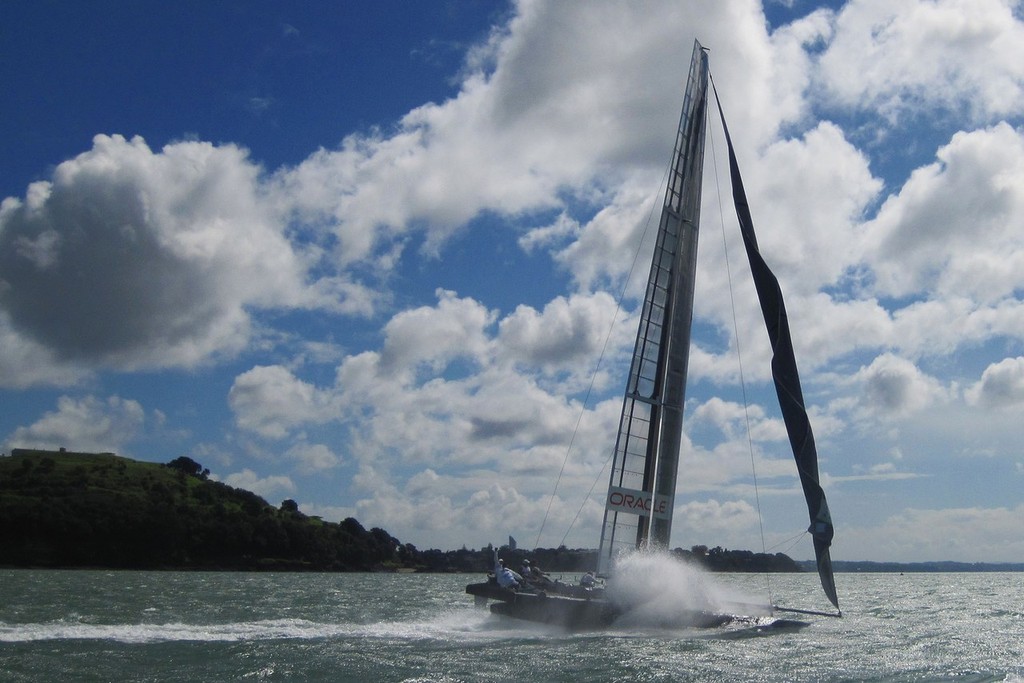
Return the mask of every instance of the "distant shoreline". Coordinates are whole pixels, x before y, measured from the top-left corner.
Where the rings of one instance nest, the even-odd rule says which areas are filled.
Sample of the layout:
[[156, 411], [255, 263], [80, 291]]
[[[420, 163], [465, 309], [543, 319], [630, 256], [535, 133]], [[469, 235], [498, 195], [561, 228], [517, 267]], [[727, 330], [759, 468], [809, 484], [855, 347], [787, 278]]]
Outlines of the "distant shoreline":
[[[492, 570], [494, 545], [476, 550], [420, 550], [379, 528], [367, 530], [354, 517], [335, 523], [301, 513], [295, 500], [285, 500], [276, 508], [254, 493], [209, 479], [209, 470], [185, 455], [165, 464], [124, 458], [108, 453], [13, 449], [10, 456], [0, 457], [0, 567], [164, 570], [173, 571], [322, 571], [456, 573]], [[711, 572], [815, 572], [814, 561], [796, 561], [786, 555], [695, 545], [688, 549], [674, 548], [671, 554]], [[957, 572], [1024, 572], [1024, 562], [1010, 563], [941, 561], [913, 562], [833, 561], [834, 571], [844, 573]], [[597, 550], [564, 547], [520, 549], [509, 536], [511, 545], [499, 547], [504, 560], [518, 566], [526, 559], [550, 572], [581, 572], [596, 565]]]
[[[480, 571], [467, 570], [408, 568], [393, 568], [346, 570], [342, 571], [322, 568], [300, 568], [283, 566], [271, 567], [206, 567], [188, 566], [172, 567], [55, 566], [35, 565], [17, 565], [0, 563], [0, 570], [33, 571], [137, 571], [201, 573], [206, 572], [216, 573], [227, 572], [254, 573], [381, 573], [414, 574], [476, 574]], [[844, 561], [841, 567], [833, 567], [836, 574], [856, 573], [867, 574], [956, 573], [1015, 573], [1024, 572], [1024, 563], [981, 563], [945, 562], [904, 563]], [[799, 561], [800, 566], [809, 572], [813, 570], [813, 561]], [[569, 574], [576, 570], [554, 570], [553, 574]], [[719, 573], [752, 573], [748, 572], [714, 572]]]
[[[1024, 572], [1024, 563], [1003, 563], [944, 561], [906, 562], [908, 563], [872, 561], [839, 561], [833, 560], [833, 568], [836, 573], [950, 573], [989, 572]], [[796, 562], [806, 571], [814, 571], [815, 566], [813, 560], [802, 560]]]

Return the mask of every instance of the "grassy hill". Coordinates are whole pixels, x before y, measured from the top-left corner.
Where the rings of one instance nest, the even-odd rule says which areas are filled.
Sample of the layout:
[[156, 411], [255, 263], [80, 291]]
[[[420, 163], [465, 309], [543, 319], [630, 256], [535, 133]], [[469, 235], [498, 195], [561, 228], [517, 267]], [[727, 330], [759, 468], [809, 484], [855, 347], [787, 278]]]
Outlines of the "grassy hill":
[[[147, 569], [195, 569], [353, 571], [408, 569], [444, 572], [486, 572], [492, 568], [492, 549], [419, 550], [376, 527], [368, 531], [352, 517], [336, 524], [302, 514], [290, 499], [275, 508], [256, 494], [208, 479], [209, 471], [186, 456], [165, 464], [132, 460], [112, 454], [14, 449], [9, 457], [0, 457], [0, 567], [90, 567]], [[710, 571], [800, 571], [788, 556], [696, 546], [690, 551], [677, 548], [675, 554]], [[512, 549], [502, 546], [502, 556], [516, 567], [526, 558], [553, 572], [585, 571], [596, 566], [596, 549]]]
[[417, 552], [380, 529], [365, 530], [354, 518], [333, 524], [301, 514], [292, 500], [276, 509], [256, 494], [208, 479], [208, 471], [189, 458], [179, 458], [166, 465], [132, 460], [109, 453], [96, 454], [15, 449], [9, 457], [0, 457], [0, 566], [155, 568], [364, 570], [414, 566]]

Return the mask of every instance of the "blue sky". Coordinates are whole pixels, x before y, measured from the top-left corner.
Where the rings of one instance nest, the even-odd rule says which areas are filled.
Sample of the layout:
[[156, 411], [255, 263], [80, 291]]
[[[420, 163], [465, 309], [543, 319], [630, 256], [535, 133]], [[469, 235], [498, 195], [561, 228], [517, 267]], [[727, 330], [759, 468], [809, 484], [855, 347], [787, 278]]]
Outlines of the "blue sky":
[[[668, 2], [476, 2], [434, 3], [6, 3], [0, 34], [0, 198], [0, 441], [4, 446], [102, 450], [161, 463], [188, 454], [225, 481], [333, 520], [351, 516], [421, 547], [479, 547], [513, 534], [524, 545], [595, 547], [603, 489], [645, 268], [629, 271], [662, 189], [693, 38], [711, 47], [711, 66], [737, 146], [762, 250], [783, 284], [836, 530], [835, 559], [1024, 561], [1024, 465], [1019, 426], [1024, 415], [1024, 24], [1020, 2], [993, 0], [884, 3]], [[809, 558], [805, 511], [769, 383], [767, 346], [730, 211], [721, 130], [712, 127], [706, 176], [686, 443], [672, 544], [761, 549], [751, 472], [754, 462], [767, 549]], [[749, 406], [738, 381], [737, 338]]]

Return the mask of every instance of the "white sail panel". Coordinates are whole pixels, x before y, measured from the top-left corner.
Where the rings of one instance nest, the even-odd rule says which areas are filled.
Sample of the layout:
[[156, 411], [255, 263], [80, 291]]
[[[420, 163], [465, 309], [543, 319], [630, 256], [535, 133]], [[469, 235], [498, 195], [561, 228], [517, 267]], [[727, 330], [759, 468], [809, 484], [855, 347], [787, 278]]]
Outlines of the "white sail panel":
[[631, 489], [620, 487], [610, 487], [606, 501], [606, 509], [621, 512], [664, 519], [670, 517], [672, 513], [672, 498], [664, 495], [653, 495], [638, 489]]

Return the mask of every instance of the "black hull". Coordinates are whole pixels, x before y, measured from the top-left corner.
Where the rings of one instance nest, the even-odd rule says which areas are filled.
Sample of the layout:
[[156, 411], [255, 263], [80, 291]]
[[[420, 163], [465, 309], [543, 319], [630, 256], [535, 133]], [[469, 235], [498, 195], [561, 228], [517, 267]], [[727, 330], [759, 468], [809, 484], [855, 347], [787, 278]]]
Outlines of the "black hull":
[[681, 611], [673, 615], [671, 619], [663, 619], [656, 623], [645, 620], [641, 623], [631, 623], [630, 613], [598, 594], [593, 597], [579, 597], [543, 592], [514, 591], [500, 587], [493, 581], [467, 585], [466, 592], [476, 597], [478, 604], [484, 604], [490, 599], [490, 612], [506, 617], [558, 627], [573, 631], [604, 630], [612, 627], [618, 622], [625, 625], [671, 629], [691, 628], [698, 629], [718, 628], [733, 625], [755, 627], [758, 631], [803, 628], [808, 623], [791, 620], [758, 621], [749, 617], [692, 610]]
[[490, 609], [492, 613], [517, 619], [557, 626], [573, 630], [592, 630], [606, 628], [620, 615], [603, 596], [603, 592], [596, 592], [564, 584], [555, 585], [556, 592], [540, 590], [526, 590], [514, 591], [499, 586], [491, 577], [487, 582], [466, 585], [466, 592], [476, 597], [477, 604], [482, 606], [491, 600]]
[[514, 596], [512, 600], [492, 603], [490, 609], [492, 613], [511, 618], [555, 626], [575, 631], [607, 629], [620, 615], [605, 599], [584, 599], [545, 594], [521, 593]]

